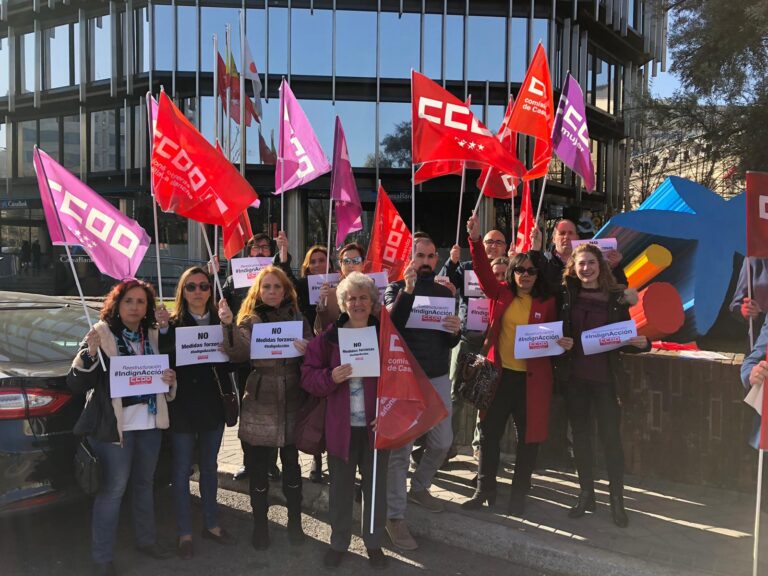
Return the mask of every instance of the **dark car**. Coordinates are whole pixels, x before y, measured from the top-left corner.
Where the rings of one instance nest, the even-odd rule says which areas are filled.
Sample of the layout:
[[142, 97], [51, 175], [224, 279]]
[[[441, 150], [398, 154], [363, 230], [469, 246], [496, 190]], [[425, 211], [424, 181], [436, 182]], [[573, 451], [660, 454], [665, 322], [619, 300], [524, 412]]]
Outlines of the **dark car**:
[[[83, 308], [79, 301], [39, 295], [0, 291], [0, 517], [40, 508], [82, 496], [73, 476], [73, 459], [78, 440], [71, 432], [84, 404], [84, 396], [71, 394], [66, 387], [66, 375], [81, 341], [89, 329]], [[95, 318], [98, 312], [91, 310], [91, 317]]]

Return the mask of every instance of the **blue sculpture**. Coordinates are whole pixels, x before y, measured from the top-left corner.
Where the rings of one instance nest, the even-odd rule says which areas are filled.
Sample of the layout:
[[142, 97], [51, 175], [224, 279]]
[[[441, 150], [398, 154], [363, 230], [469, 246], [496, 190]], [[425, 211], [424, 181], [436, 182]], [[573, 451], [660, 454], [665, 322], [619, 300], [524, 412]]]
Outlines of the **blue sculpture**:
[[734, 270], [735, 253], [746, 254], [746, 197], [744, 193], [727, 200], [695, 182], [679, 177], [672, 176], [666, 179], [636, 211], [616, 215], [597, 233], [596, 237], [616, 237], [626, 264], [631, 261], [652, 242], [666, 247], [674, 255], [671, 266], [659, 274], [654, 280], [668, 282], [675, 286], [682, 299], [686, 320], [681, 330], [669, 339], [680, 341], [688, 341], [705, 334], [711, 329], [728, 294], [728, 289]]

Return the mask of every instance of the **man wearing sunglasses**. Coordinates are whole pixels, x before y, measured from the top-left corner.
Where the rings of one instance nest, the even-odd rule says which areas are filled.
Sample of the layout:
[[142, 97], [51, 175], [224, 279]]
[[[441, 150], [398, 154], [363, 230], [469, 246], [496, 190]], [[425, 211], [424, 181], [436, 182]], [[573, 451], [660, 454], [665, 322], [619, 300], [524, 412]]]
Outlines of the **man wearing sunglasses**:
[[[460, 344], [452, 352], [451, 370], [452, 392], [452, 427], [455, 435], [460, 427], [462, 419], [464, 402], [457, 396], [456, 387], [458, 383], [456, 375], [459, 356], [465, 352], [480, 353], [484, 339], [484, 332], [466, 329], [467, 311], [469, 298], [464, 292], [465, 280], [465, 273], [473, 271], [473, 264], [471, 260], [460, 262], [461, 247], [457, 244], [452, 247], [449, 257], [438, 274], [447, 277], [456, 288], [460, 299], [459, 315], [462, 327]], [[490, 230], [483, 239], [484, 249], [490, 261], [507, 255], [507, 243], [503, 233], [498, 230]], [[479, 433], [476, 427], [472, 444], [474, 451], [479, 450]], [[446, 462], [457, 455], [455, 443], [451, 448], [446, 458]]]

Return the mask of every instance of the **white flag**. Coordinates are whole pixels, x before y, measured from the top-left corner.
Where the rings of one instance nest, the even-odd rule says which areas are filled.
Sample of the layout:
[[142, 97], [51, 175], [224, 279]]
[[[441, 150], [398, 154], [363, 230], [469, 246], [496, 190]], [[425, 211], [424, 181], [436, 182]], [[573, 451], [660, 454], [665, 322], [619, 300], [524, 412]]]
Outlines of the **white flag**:
[[244, 77], [252, 81], [253, 88], [255, 97], [254, 102], [259, 121], [261, 124], [262, 112], [261, 95], [262, 89], [262, 85], [259, 74], [249, 48], [247, 41], [245, 41], [245, 59], [246, 57], [245, 69], [243, 72]]

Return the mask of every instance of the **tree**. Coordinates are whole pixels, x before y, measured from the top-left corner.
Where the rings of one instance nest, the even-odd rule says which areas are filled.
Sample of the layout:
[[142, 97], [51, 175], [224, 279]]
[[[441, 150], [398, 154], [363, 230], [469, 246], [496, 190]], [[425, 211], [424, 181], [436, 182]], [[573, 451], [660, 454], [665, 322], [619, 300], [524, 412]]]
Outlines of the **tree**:
[[[404, 121], [397, 124], [393, 132], [387, 135], [382, 139], [379, 156], [379, 167], [392, 168], [408, 168], [411, 164], [411, 121]], [[369, 154], [365, 161], [365, 167], [375, 167], [375, 155]]]

